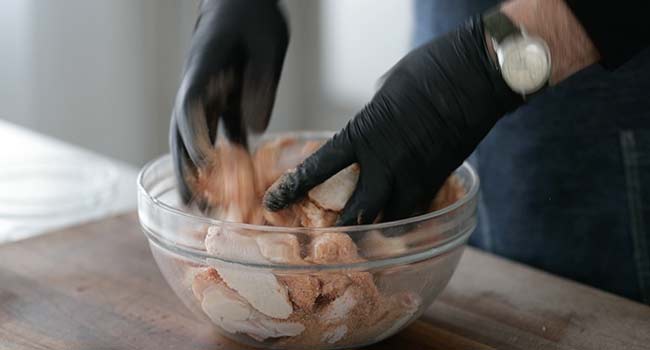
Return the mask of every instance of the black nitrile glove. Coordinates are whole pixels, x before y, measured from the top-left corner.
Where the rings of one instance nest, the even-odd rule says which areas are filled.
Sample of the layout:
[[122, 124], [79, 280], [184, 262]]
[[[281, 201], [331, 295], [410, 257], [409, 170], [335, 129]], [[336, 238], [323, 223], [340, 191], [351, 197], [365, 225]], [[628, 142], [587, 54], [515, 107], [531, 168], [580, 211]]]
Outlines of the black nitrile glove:
[[271, 210], [280, 210], [305, 195], [307, 191], [354, 162], [358, 162], [362, 171], [355, 191], [341, 214], [338, 225], [363, 224], [371, 223], [383, 210], [383, 222], [403, 218], [425, 209], [447, 177], [466, 159], [502, 115], [513, 110], [523, 102], [522, 98], [510, 90], [503, 80], [500, 73], [490, 60], [485, 43], [482, 21], [476, 17], [457, 30], [430, 42], [408, 54], [391, 70], [382, 86], [368, 105], [339, 132], [320, 149], [297, 167], [295, 171], [284, 175], [278, 186], [268, 192], [264, 199], [264, 205]]
[[288, 43], [288, 31], [286, 22], [275, 0], [203, 0], [200, 6], [200, 12], [193, 35], [190, 49], [184, 67], [183, 77], [175, 101], [170, 130], [170, 146], [180, 194], [185, 202], [191, 201], [192, 193], [186, 182], [188, 175], [195, 174], [197, 167], [204, 165], [208, 153], [215, 143], [219, 119], [223, 122], [226, 137], [231, 141], [246, 146], [248, 129], [258, 132], [265, 130], [268, 124]]

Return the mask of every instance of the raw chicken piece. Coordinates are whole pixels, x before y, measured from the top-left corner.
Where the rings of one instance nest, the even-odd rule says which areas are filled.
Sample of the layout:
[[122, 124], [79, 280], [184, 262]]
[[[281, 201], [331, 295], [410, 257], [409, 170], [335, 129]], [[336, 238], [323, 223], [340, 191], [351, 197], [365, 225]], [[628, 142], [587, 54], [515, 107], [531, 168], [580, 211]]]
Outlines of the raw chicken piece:
[[[288, 318], [293, 311], [286, 286], [280, 284], [274, 274], [258, 269], [250, 268], [214, 259], [213, 263], [220, 276], [229, 287], [236, 291], [256, 309], [264, 314], [275, 318], [284, 319]], [[223, 259], [231, 259], [264, 264], [269, 262], [261, 253], [255, 238], [220, 227], [210, 227], [205, 242], [208, 253]]]
[[206, 251], [210, 254], [222, 259], [243, 261], [262, 264], [270, 262], [262, 255], [255, 237], [246, 235], [242, 233], [237, 232], [236, 229], [232, 229], [226, 225], [222, 226], [213, 226], [209, 228], [205, 240]]
[[348, 274], [348, 275], [351, 280], [355, 285], [359, 286], [364, 293], [364, 297], [369, 301], [374, 302], [380, 298], [380, 294], [378, 289], [374, 281], [373, 275], [368, 272], [353, 272]]
[[285, 172], [290, 169], [294, 168], [308, 156], [318, 149], [323, 143], [319, 141], [310, 141], [302, 142], [293, 137], [288, 136], [279, 138], [263, 143], [258, 147], [253, 156], [253, 161], [257, 174], [257, 188], [262, 191], [266, 190], [270, 186]]
[[[306, 227], [330, 227], [334, 225], [340, 213], [351, 196], [354, 191], [359, 175], [359, 165], [353, 164], [333, 176], [321, 184], [310, 190], [305, 198], [284, 211], [276, 217], [268, 215], [267, 219], [270, 223], [274, 221], [279, 222], [295, 224], [295, 221], [291, 221], [287, 219], [293, 213], [298, 215], [300, 219], [300, 225]], [[277, 186], [282, 178], [278, 178], [271, 187]]]
[[333, 211], [325, 210], [320, 207], [312, 201], [308, 199], [304, 199], [293, 206], [293, 213], [297, 212], [302, 227], [314, 227], [316, 228], [331, 227], [335, 224], [339, 214]]
[[265, 209], [263, 211], [263, 216], [267, 223], [273, 226], [288, 227], [301, 227], [301, 213], [296, 213], [295, 206], [290, 207], [276, 212], [272, 212]]
[[223, 282], [217, 271], [213, 268], [206, 268], [194, 274], [191, 285], [193, 293], [197, 299], [202, 300], [204, 290], [212, 285], [218, 284]]
[[247, 222], [260, 221], [255, 216], [261, 217], [262, 213], [258, 211], [260, 199], [255, 187], [256, 183], [255, 169], [249, 153], [242, 146], [230, 144], [222, 141], [208, 156], [207, 165], [198, 169], [197, 177], [186, 179], [195, 194], [212, 208], [212, 214], [219, 218], [235, 222]]
[[372, 231], [367, 233], [358, 243], [359, 248], [365, 258], [376, 258], [384, 256], [401, 254], [407, 251], [407, 245], [403, 237], [386, 237], [379, 231]]
[[356, 163], [345, 168], [321, 184], [309, 191], [308, 198], [319, 207], [323, 209], [338, 212], [342, 211], [345, 205], [351, 196], [355, 189], [358, 181], [360, 169]]
[[252, 305], [258, 311], [273, 318], [286, 319], [292, 314], [293, 308], [289, 299], [287, 287], [282, 285], [272, 273], [261, 271], [259, 269], [239, 267], [229, 264], [219, 262], [215, 262], [214, 265], [226, 284]]
[[465, 195], [465, 191], [463, 186], [458, 178], [454, 175], [451, 175], [445, 182], [437, 194], [432, 202], [430, 207], [430, 211], [440, 210], [454, 203], [460, 199]]
[[[255, 225], [264, 225], [266, 224], [265, 215], [265, 211], [266, 211], [261, 204], [261, 200], [258, 198], [257, 200], [258, 202], [256, 206], [252, 209], [249, 215], [249, 221], [245, 223]], [[235, 222], [237, 221], [227, 220], [229, 219], [225, 219], [222, 221], [231, 222]]]
[[283, 169], [280, 173], [275, 176], [274, 182], [283, 173], [290, 169], [294, 168], [316, 151], [323, 145], [322, 141], [311, 140], [307, 141], [300, 141], [288, 147], [283, 148], [278, 158], [278, 164], [276, 165], [277, 169]]
[[300, 323], [274, 320], [253, 309], [249, 303], [219, 279], [218, 273], [213, 269], [208, 269], [196, 275], [192, 286], [193, 291], [200, 302], [203, 310], [210, 319], [218, 326], [231, 333], [244, 333], [260, 341], [270, 338], [300, 335], [306, 328]]
[[[298, 239], [295, 235], [283, 233], [268, 233], [270, 234], [259, 235], [256, 239], [263, 256], [270, 261], [278, 263], [291, 264], [306, 264], [300, 255], [300, 245]], [[287, 287], [289, 293], [289, 297], [293, 304], [300, 309], [310, 311], [313, 309], [316, 299], [320, 293], [320, 284], [317, 278], [307, 275], [294, 274], [294, 275], [277, 276], [278, 280]]]
[[415, 293], [406, 292], [402, 295], [397, 296], [399, 299], [399, 306], [398, 310], [403, 314], [384, 332], [387, 334], [391, 334], [396, 332], [403, 327], [412, 319], [414, 315], [418, 310], [421, 303], [421, 298]]
[[285, 285], [286, 285], [289, 291], [289, 296], [291, 300], [298, 309], [308, 312], [314, 311], [313, 310], [315, 303], [321, 292], [321, 286], [318, 278], [312, 276], [295, 274], [295, 275], [278, 276], [278, 279]]
[[[358, 256], [357, 247], [349, 236], [344, 233], [330, 232], [315, 235], [309, 244], [307, 257], [304, 260], [317, 264], [343, 264], [364, 261]], [[345, 273], [322, 273], [317, 275], [321, 285], [321, 296], [326, 300], [336, 300], [341, 297], [344, 292], [355, 285], [368, 297], [375, 298], [377, 293], [372, 277], [369, 273], [363, 272]]]
[[346, 289], [344, 293], [325, 307], [322, 312], [320, 318], [323, 322], [331, 324], [344, 320], [362, 298], [363, 298], [364, 294], [360, 287], [352, 285]]
[[317, 276], [319, 280], [321, 285], [321, 295], [328, 300], [332, 300], [338, 297], [343, 294], [343, 293], [352, 282], [350, 278], [347, 275], [338, 273], [322, 273]]
[[345, 325], [341, 325], [329, 331], [327, 331], [323, 333], [322, 342], [326, 342], [330, 344], [333, 344], [337, 342], [343, 338], [346, 334], [349, 328]]
[[298, 239], [295, 235], [286, 233], [267, 233], [265, 234], [257, 235], [255, 239], [262, 256], [267, 260], [274, 263], [291, 264], [302, 264], [304, 262], [300, 254], [301, 249]]
[[208, 285], [203, 291], [201, 304], [202, 308], [211, 319], [218, 325], [230, 332], [238, 332], [244, 327], [236, 325], [237, 321], [247, 321], [252, 317], [253, 311], [249, 305], [233, 291], [225, 287], [223, 283]]
[[264, 218], [268, 224], [273, 226], [288, 227], [300, 227], [300, 213], [296, 214], [293, 206], [289, 208], [278, 211], [272, 211], [264, 210]]
[[309, 253], [306, 259], [307, 260], [317, 264], [346, 263], [351, 263], [360, 261], [357, 251], [357, 247], [349, 236], [346, 233], [332, 232], [317, 234], [312, 239], [309, 246]]
[[[304, 325], [300, 323], [296, 322], [281, 322], [271, 319], [260, 319], [258, 324], [262, 331], [257, 334], [258, 340], [262, 340], [273, 337], [273, 338], [289, 336], [296, 336], [302, 333], [305, 329]], [[250, 332], [249, 335], [254, 336]]]
[[296, 143], [297, 139], [290, 137], [282, 137], [266, 142], [260, 145], [256, 150], [253, 156], [253, 162], [255, 169], [258, 174], [257, 179], [257, 188], [263, 191], [271, 185], [286, 169], [283, 169], [279, 162], [279, 159], [283, 149]]
[[[263, 192], [267, 189], [284, 173], [290, 169], [294, 168], [308, 156], [318, 149], [323, 143], [319, 141], [311, 141], [301, 142], [291, 137], [283, 137], [275, 140], [264, 143], [257, 149], [253, 157], [253, 161], [257, 174], [257, 188]], [[264, 211], [264, 219], [273, 226], [292, 227], [304, 226], [311, 227], [324, 227], [333, 225], [336, 219], [336, 214], [329, 214], [325, 220], [320, 220], [323, 216], [320, 209], [311, 210], [317, 214], [309, 216], [310, 211], [304, 214], [299, 210], [297, 205], [290, 208], [276, 212]]]

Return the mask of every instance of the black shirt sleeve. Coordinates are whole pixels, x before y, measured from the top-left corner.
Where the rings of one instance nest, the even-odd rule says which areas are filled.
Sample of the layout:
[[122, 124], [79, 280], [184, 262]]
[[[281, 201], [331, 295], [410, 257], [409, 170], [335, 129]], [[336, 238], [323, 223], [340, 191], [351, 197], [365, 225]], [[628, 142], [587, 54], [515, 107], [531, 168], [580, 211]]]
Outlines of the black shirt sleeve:
[[565, 0], [583, 26], [602, 56], [602, 64], [609, 69], [616, 68], [650, 45], [650, 17], [648, 12], [650, 4], [647, 0], [621, 0], [615, 1], [593, 0]]

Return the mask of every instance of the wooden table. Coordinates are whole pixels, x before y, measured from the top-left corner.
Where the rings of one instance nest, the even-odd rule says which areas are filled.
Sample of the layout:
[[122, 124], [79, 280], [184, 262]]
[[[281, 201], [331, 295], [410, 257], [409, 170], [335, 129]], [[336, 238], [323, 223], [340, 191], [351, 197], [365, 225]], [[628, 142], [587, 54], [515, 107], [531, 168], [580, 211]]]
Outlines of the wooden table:
[[[183, 306], [163, 280], [151, 256], [134, 214], [129, 214], [6, 245], [0, 246], [0, 349], [122, 350], [131, 349], [242, 349], [242, 347], [214, 334], [209, 327], [202, 324]], [[450, 284], [421, 320], [393, 338], [370, 348], [378, 349], [650, 349], [650, 307], [581, 285], [487, 254], [468, 248]]]

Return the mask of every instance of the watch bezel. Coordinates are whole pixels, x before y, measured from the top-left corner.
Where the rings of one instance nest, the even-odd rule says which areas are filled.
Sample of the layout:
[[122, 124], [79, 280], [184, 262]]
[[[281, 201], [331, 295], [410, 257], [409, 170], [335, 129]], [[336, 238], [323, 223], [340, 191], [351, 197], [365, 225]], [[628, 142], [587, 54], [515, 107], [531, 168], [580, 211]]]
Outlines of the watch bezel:
[[[542, 89], [547, 85], [551, 75], [552, 69], [552, 64], [550, 50], [546, 42], [540, 37], [529, 35], [522, 31], [522, 35], [510, 36], [506, 38], [499, 44], [493, 42], [493, 44], [503, 79], [512, 90], [524, 96], [532, 94]], [[505, 63], [504, 52], [511, 46], [515, 45], [520, 46], [528, 45], [533, 44], [541, 48], [541, 52], [544, 54], [548, 64], [544, 76], [537, 85], [529, 89], [524, 89], [513, 85], [513, 82], [509, 81], [503, 68]]]

